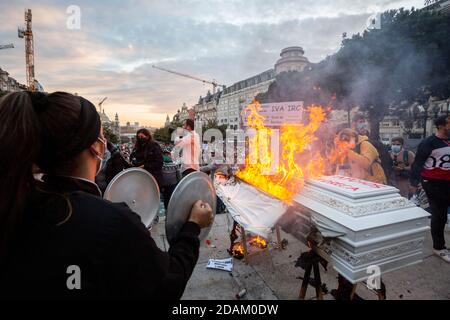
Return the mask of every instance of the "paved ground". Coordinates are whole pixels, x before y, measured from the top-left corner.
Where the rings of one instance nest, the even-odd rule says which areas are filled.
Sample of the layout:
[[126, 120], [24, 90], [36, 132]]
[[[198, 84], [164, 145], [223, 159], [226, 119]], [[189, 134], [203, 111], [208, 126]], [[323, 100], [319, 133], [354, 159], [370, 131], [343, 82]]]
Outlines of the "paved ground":
[[[303, 269], [295, 267], [295, 263], [301, 252], [308, 251], [306, 247], [290, 235], [282, 232], [281, 236], [289, 242], [285, 250], [272, 250], [270, 254], [257, 256], [250, 265], [246, 265], [242, 260], [233, 259], [233, 272], [205, 269], [209, 258], [230, 258], [226, 250], [230, 245], [229, 234], [231, 222], [225, 213], [217, 216], [208, 238], [211, 242], [210, 246], [204, 241], [201, 246], [199, 260], [182, 299], [235, 299], [235, 294], [244, 289], [248, 290], [244, 299], [256, 300], [271, 299], [297, 299], [301, 282], [299, 277], [303, 276]], [[387, 288], [387, 299], [395, 300], [408, 299], [450, 299], [450, 265], [431, 254], [431, 238], [428, 233], [425, 244], [424, 262], [383, 275], [383, 280]], [[162, 220], [152, 229], [152, 235], [160, 248], [166, 250], [168, 246], [164, 230], [164, 220]], [[330, 267], [327, 272], [321, 267], [322, 280], [329, 290], [337, 288], [337, 273]], [[361, 284], [357, 290], [357, 294], [365, 299], [376, 299], [376, 295]], [[314, 288], [310, 286], [307, 292], [307, 299], [314, 299], [315, 294]], [[450, 229], [447, 225], [446, 234], [446, 240], [450, 245]], [[325, 295], [325, 299], [334, 299], [329, 293]]]

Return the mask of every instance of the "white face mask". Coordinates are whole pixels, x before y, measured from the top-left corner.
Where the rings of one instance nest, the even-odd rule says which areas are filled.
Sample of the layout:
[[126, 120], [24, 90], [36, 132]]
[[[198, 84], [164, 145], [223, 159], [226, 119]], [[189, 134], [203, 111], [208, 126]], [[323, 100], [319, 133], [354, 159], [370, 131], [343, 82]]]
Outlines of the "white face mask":
[[393, 153], [398, 154], [401, 150], [402, 146], [401, 148], [401, 145], [392, 145], [391, 149]]
[[105, 139], [98, 137], [97, 139], [103, 143], [104, 145], [104, 150], [105, 150], [102, 157], [96, 154], [95, 155], [100, 161], [96, 174], [96, 176], [98, 175], [100, 171], [104, 168], [111, 155], [108, 149], [107, 148], [107, 143]]

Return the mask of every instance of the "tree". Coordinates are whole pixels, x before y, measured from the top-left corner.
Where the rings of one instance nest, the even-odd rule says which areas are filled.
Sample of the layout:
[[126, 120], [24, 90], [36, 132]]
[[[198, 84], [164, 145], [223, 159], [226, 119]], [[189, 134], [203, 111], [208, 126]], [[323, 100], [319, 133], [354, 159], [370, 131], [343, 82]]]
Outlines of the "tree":
[[411, 103], [418, 102], [424, 106], [430, 97], [445, 98], [450, 97], [450, 18], [439, 13], [422, 10], [400, 10], [387, 11], [381, 15], [381, 29], [366, 30], [361, 34], [343, 38], [340, 50], [322, 61], [301, 72], [291, 72], [281, 73], [265, 94], [257, 95], [260, 102], [279, 102], [297, 100], [303, 100], [307, 106], [312, 103], [326, 105], [330, 104], [334, 108], [344, 108], [348, 110], [356, 105], [369, 114], [372, 138], [379, 138], [379, 124], [388, 111], [405, 102]]
[[114, 133], [113, 132], [109, 126], [103, 125], [103, 133], [106, 139], [112, 143], [114, 144], [118, 144], [120, 141], [120, 137]]
[[203, 123], [202, 130], [203, 133], [207, 131], [209, 129], [218, 129], [222, 134], [225, 139], [227, 127], [227, 125], [218, 125], [217, 120], [209, 120], [205, 123]]
[[171, 141], [171, 131], [169, 127], [161, 127], [163, 128], [156, 129], [156, 130], [153, 135], [154, 139], [161, 142], [166, 143], [170, 143]]

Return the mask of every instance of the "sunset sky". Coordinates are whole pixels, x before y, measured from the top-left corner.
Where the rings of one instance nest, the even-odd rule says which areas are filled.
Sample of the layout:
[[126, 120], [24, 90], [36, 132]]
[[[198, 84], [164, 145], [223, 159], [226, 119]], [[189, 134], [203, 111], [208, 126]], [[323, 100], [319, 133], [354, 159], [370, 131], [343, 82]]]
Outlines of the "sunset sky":
[[[0, 44], [14, 43], [15, 49], [0, 50], [0, 66], [21, 83], [25, 83], [25, 69], [24, 40], [17, 37], [17, 27], [24, 24], [24, 8], [32, 8], [35, 45], [35, 75], [47, 92], [59, 90], [77, 93], [97, 104], [103, 96], [109, 97], [103, 105], [110, 119], [118, 112], [122, 125], [127, 121], [158, 127], [164, 123], [166, 114], [173, 115], [184, 101], [189, 107], [196, 103], [200, 95], [204, 95], [211, 87], [196, 81], [165, 73], [152, 68], [152, 64], [229, 85], [273, 67], [282, 48], [289, 46], [302, 46], [310, 62], [317, 62], [338, 50], [343, 31], [349, 35], [363, 31], [369, 15], [392, 8], [422, 8], [424, 0], [397, 0], [358, 1], [342, 0], [329, 1], [313, 0], [231, 0], [97, 1], [14, 1], [0, 0]], [[77, 5], [81, 11], [81, 28], [77, 30], [68, 29], [66, 23], [70, 14], [65, 11], [71, 5]]]

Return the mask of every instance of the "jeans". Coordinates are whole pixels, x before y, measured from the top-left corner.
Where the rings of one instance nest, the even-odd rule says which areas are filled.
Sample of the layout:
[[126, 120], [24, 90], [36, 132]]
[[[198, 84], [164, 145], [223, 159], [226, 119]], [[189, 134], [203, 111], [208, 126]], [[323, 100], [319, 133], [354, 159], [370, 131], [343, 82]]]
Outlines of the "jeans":
[[162, 190], [164, 205], [166, 212], [168, 207], [169, 201], [176, 186], [176, 183], [175, 185], [167, 186], [163, 187]]
[[442, 180], [423, 180], [422, 185], [428, 198], [431, 210], [431, 232], [433, 243], [433, 248], [436, 250], [441, 250], [446, 248], [445, 245], [444, 231], [447, 220], [447, 211], [450, 204], [450, 181]]

